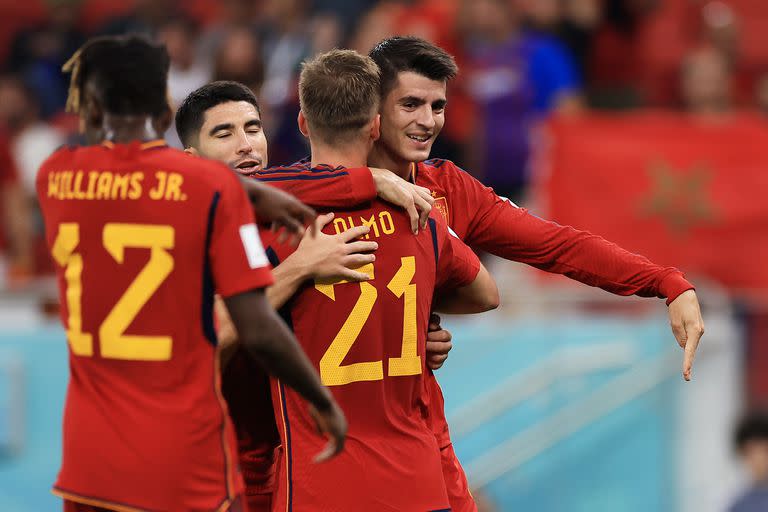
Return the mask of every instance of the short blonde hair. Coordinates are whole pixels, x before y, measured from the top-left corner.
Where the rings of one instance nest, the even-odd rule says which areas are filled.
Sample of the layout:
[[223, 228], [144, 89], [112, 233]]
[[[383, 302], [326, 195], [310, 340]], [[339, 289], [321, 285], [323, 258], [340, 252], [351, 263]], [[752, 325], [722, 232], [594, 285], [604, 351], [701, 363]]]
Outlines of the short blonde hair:
[[378, 110], [379, 103], [380, 71], [375, 62], [369, 57], [352, 50], [334, 49], [303, 63], [299, 83], [299, 94], [301, 109], [313, 133], [326, 143], [334, 143], [340, 140], [348, 140], [359, 130], [372, 120]]

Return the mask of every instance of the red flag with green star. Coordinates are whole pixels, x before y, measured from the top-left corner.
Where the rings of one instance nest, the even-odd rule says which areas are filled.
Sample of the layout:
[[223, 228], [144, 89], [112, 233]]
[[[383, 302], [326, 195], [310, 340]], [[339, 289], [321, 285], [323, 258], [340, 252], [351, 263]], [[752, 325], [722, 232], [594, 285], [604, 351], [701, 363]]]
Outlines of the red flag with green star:
[[669, 113], [637, 113], [611, 116], [590, 116], [555, 120], [548, 127], [545, 147], [541, 155], [536, 194], [543, 207], [543, 214], [550, 219], [598, 234], [632, 251], [645, 255], [658, 264], [676, 266], [692, 277], [704, 276], [724, 285], [734, 292], [750, 295], [768, 293], [768, 119], [742, 114], [716, 120]]

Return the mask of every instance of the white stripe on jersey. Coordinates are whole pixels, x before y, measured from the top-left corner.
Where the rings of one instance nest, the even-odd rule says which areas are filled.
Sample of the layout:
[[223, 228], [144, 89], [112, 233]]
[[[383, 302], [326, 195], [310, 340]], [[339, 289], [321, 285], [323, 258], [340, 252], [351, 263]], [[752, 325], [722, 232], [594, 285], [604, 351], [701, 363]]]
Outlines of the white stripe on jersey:
[[248, 261], [250, 268], [254, 269], [264, 267], [268, 265], [268, 259], [264, 251], [262, 243], [259, 236], [257, 226], [253, 223], [240, 226], [239, 232]]
[[516, 208], [519, 208], [519, 206], [517, 205], [509, 199], [503, 196], [497, 196], [504, 201], [508, 202], [511, 205]]

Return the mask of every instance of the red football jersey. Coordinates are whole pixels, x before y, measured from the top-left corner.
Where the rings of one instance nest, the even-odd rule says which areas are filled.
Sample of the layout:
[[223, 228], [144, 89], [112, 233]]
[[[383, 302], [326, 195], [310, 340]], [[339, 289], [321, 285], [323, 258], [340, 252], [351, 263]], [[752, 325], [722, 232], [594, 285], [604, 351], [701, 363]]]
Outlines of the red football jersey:
[[62, 465], [54, 492], [70, 500], [113, 508], [174, 511], [225, 510], [244, 485], [236, 467], [234, 434], [220, 390], [212, 312], [214, 290], [226, 297], [272, 284], [271, 272], [258, 235], [250, 205], [237, 177], [224, 165], [188, 155], [157, 142], [58, 149], [42, 166], [37, 177], [37, 191], [45, 222], [47, 242], [57, 266], [57, 276], [70, 353], [70, 377], [64, 414]]
[[[246, 495], [271, 495], [274, 491], [274, 451], [281, 444], [274, 418], [273, 405], [269, 388], [269, 375], [242, 349], [238, 349], [222, 373], [222, 390], [228, 405], [237, 436], [239, 462], [246, 486]], [[300, 197], [317, 192], [322, 192], [323, 201], [319, 205], [329, 207], [342, 207], [350, 203], [350, 197], [354, 205], [367, 200], [354, 196], [356, 190], [366, 190], [374, 184], [369, 168], [348, 168], [343, 169], [317, 168], [313, 170], [289, 167], [271, 167], [251, 175], [278, 187], [282, 182], [290, 181], [292, 192]]]
[[[372, 228], [367, 238], [379, 243], [375, 262], [363, 268], [372, 278], [364, 283], [318, 282], [307, 284], [288, 304], [284, 312], [303, 348], [318, 369], [324, 384], [328, 386], [349, 420], [349, 432], [343, 453], [327, 463], [315, 464], [312, 458], [323, 448], [324, 440], [318, 436], [304, 400], [278, 382], [273, 382], [273, 400], [284, 449], [274, 510], [313, 511], [420, 511], [448, 509], [437, 441], [425, 422], [426, 405], [424, 399], [425, 341], [434, 288], [464, 286], [475, 280], [480, 264], [473, 252], [450, 233], [439, 216], [429, 219], [429, 228], [414, 236], [404, 212], [378, 200], [358, 210], [337, 211], [333, 224], [326, 227], [326, 232], [340, 232], [364, 222]], [[291, 253], [292, 248], [272, 245], [273, 257], [281, 260]]]

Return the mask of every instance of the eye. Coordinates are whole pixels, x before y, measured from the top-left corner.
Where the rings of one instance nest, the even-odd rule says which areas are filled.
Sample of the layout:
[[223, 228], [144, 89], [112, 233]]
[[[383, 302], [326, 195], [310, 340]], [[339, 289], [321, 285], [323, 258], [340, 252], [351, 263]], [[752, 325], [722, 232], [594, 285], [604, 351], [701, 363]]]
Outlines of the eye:
[[229, 137], [231, 134], [228, 132], [219, 132], [215, 134], [214, 137], [218, 139], [223, 139]]
[[412, 110], [416, 108], [416, 104], [412, 102], [407, 102], [409, 103], [404, 103], [403, 106], [405, 109]]

